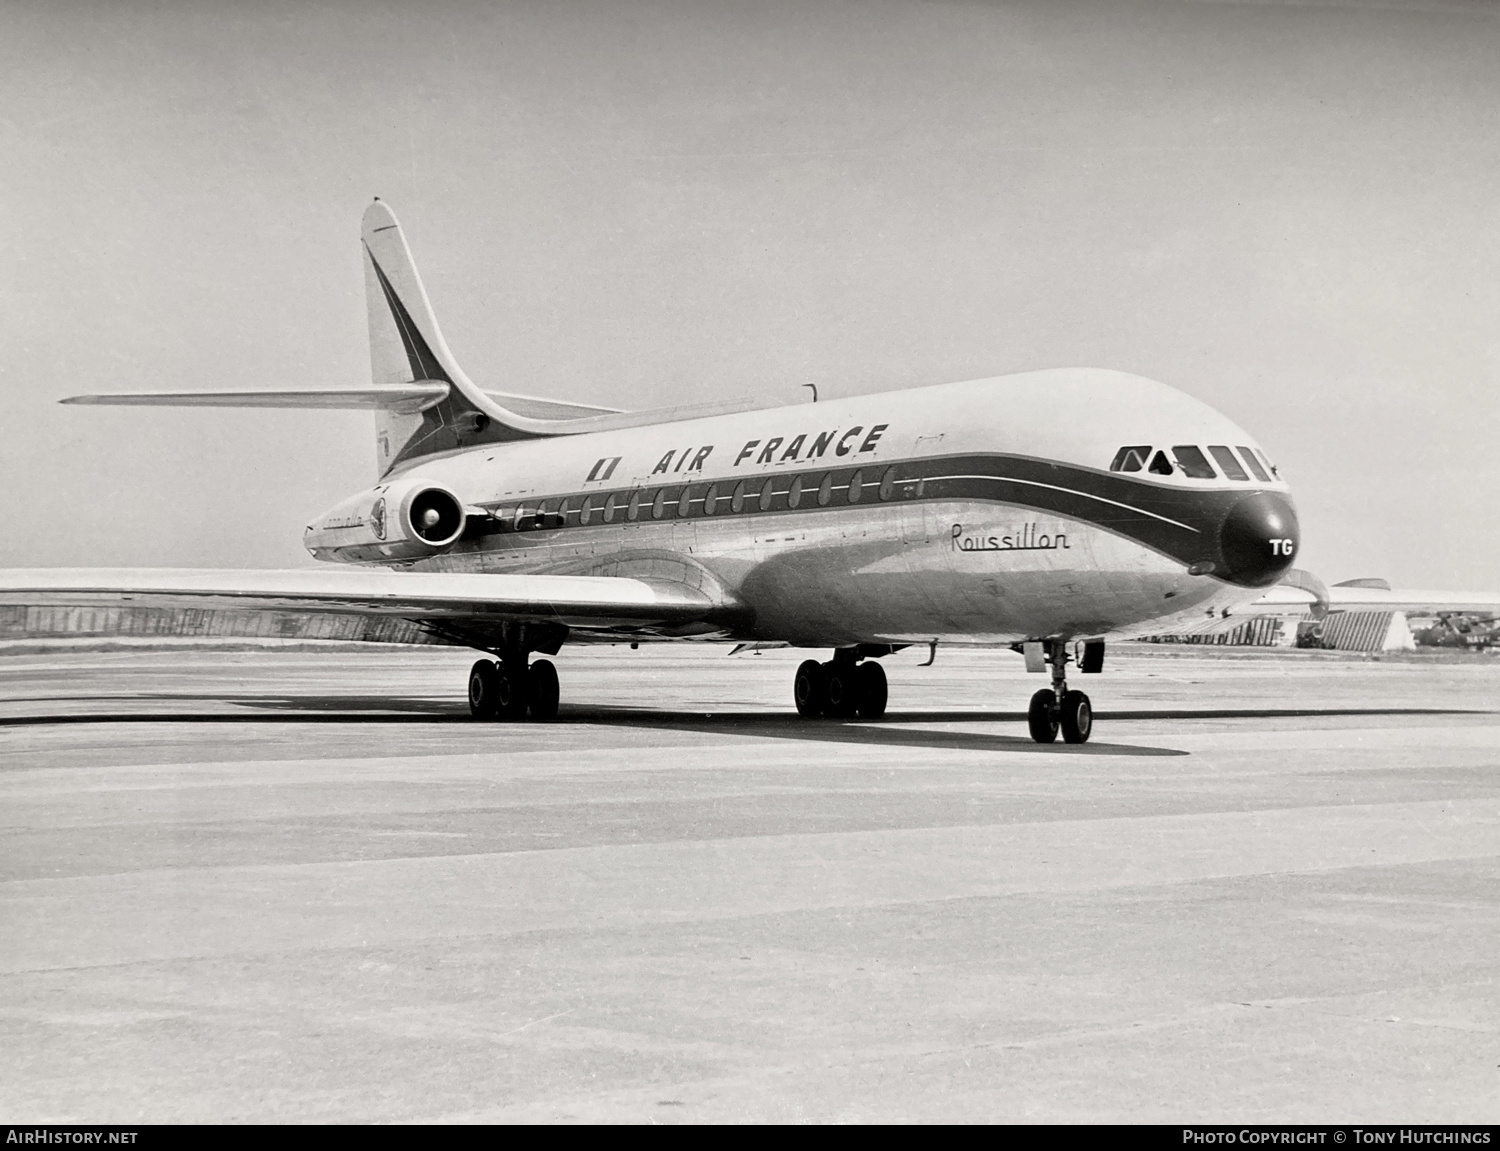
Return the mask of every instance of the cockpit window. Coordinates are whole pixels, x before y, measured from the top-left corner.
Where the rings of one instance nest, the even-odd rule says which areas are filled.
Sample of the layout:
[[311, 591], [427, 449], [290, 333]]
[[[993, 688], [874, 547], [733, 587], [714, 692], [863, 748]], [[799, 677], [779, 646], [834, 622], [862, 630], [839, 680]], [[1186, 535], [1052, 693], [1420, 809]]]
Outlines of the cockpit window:
[[1157, 450], [1147, 471], [1154, 474], [1165, 475], [1172, 475], [1174, 470], [1164, 451]]
[[1138, 472], [1144, 468], [1151, 452], [1150, 444], [1142, 446], [1127, 446], [1120, 448], [1110, 465], [1109, 470], [1115, 472]]
[[1238, 450], [1245, 462], [1256, 479], [1262, 482], [1270, 482], [1270, 478], [1257, 459], [1251, 448], [1241, 445]]
[[1209, 479], [1217, 478], [1216, 473], [1199, 447], [1192, 445], [1174, 445], [1172, 451], [1179, 468], [1190, 478]]
[[1279, 472], [1277, 468], [1269, 459], [1264, 452], [1257, 448], [1256, 453], [1267, 470], [1275, 477], [1279, 478]]
[[1208, 450], [1227, 478], [1242, 481], [1250, 479], [1248, 475], [1228, 446], [1218, 445], [1210, 445]]

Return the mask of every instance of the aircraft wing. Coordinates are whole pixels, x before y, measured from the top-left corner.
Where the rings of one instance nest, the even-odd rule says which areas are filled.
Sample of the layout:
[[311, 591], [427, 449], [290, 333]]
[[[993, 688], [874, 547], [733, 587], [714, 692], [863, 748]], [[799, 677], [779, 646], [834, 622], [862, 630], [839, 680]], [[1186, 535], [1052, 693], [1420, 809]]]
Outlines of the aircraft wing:
[[[1399, 611], [1416, 616], [1460, 614], [1490, 616], [1500, 615], [1500, 593], [1480, 593], [1340, 586], [1327, 587], [1327, 611]], [[1300, 615], [1311, 611], [1318, 603], [1318, 594], [1300, 587], [1276, 586], [1260, 599], [1239, 609], [1233, 614], [1241, 620], [1253, 616], [1276, 615]]]
[[334, 570], [87, 569], [0, 569], [0, 638], [32, 638], [42, 635], [145, 635], [270, 636], [498, 646], [517, 625], [540, 625], [559, 637], [564, 626], [575, 640], [705, 636], [723, 633], [738, 606], [702, 589], [677, 581], [607, 576], [442, 573], [347, 567]]

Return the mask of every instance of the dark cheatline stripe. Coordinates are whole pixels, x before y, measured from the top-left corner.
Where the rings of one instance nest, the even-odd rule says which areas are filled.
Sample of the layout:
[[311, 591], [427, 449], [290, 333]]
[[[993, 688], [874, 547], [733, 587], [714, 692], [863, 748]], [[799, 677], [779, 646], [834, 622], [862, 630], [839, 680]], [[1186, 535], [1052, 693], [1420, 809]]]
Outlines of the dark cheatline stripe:
[[[704, 517], [703, 499], [710, 484], [718, 488], [714, 519], [840, 511], [852, 506], [891, 505], [910, 502], [961, 501], [1011, 505], [1028, 512], [1055, 515], [1113, 532], [1187, 565], [1218, 558], [1218, 530], [1232, 507], [1261, 488], [1251, 482], [1238, 487], [1197, 490], [1156, 485], [1117, 474], [1031, 457], [996, 453], [931, 458], [764, 475], [716, 477], [624, 488], [565, 493], [523, 501], [499, 501], [486, 505], [496, 520], [471, 527], [468, 539], [511, 531], [571, 529], [581, 524], [580, 506], [586, 495], [595, 501], [589, 527], [606, 527], [600, 510], [611, 495], [618, 509], [626, 508], [632, 494], [642, 492], [635, 521], [619, 510], [608, 527], [676, 519], [684, 488], [688, 489], [688, 518]], [[854, 475], [861, 474], [861, 499], [851, 506], [847, 492]], [[828, 475], [834, 497], [827, 505], [818, 503], [818, 489]], [[798, 476], [803, 480], [798, 507], [790, 507], [790, 490]], [[732, 511], [732, 494], [742, 482], [746, 485], [740, 511]], [[762, 509], [758, 496], [766, 482], [774, 484], [768, 507]], [[665, 493], [657, 516], [656, 491]]]
[[1201, 491], [1161, 487], [1109, 473], [1029, 457], [1008, 455], [978, 455], [913, 462], [924, 488], [924, 498], [951, 498], [1001, 502], [1070, 518], [1120, 534], [1187, 564], [1213, 558], [1217, 528], [1231, 505], [1254, 489]]

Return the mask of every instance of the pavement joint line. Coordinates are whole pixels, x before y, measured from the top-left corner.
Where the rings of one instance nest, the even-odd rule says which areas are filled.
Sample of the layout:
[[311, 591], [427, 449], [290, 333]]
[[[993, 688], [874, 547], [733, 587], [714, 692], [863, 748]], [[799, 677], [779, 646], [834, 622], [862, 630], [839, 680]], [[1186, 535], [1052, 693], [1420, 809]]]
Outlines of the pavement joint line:
[[[370, 932], [346, 921], [378, 903], [386, 924], [374, 945], [421, 939], [515, 936], [632, 923], [723, 922], [775, 914], [912, 905], [1074, 891], [1152, 889], [1270, 874], [1314, 874], [1355, 868], [1495, 857], [1500, 843], [1489, 827], [1500, 821], [1500, 798], [1465, 802], [1435, 801], [1094, 820], [749, 837], [730, 841], [707, 840], [304, 864], [231, 865], [147, 871], [114, 876], [12, 880], [0, 887], [0, 900], [15, 928], [7, 971], [106, 966], [117, 961], [110, 949], [146, 948], [131, 958], [173, 961], [186, 950], [207, 958], [188, 939], [217, 923], [260, 932], [255, 943], [207, 949], [222, 956], [309, 950], [304, 929], [293, 947], [270, 937], [288, 930], [285, 914], [267, 913], [255, 893], [276, 882], [278, 905], [330, 907], [321, 929], [336, 936], [311, 945], [318, 950], [371, 945]], [[47, 943], [47, 931], [27, 928], [30, 916], [71, 889], [91, 912], [85, 934], [102, 953], [93, 963], [69, 963]], [[632, 874], [662, 866], [684, 878], [669, 893], [646, 894], [644, 907], [615, 896], [610, 885], [630, 887]], [[1442, 816], [1451, 824], [1466, 807], [1468, 831], [1483, 831], [1482, 843], [1459, 844], [1451, 826], [1439, 841], [1393, 847]], [[1251, 844], [1270, 838], [1278, 850], [1237, 863], [1220, 861], [1236, 834]], [[158, 888], [199, 903], [190, 922], [170, 907], [153, 913], [148, 893]], [[1326, 860], [1308, 855], [1307, 836], [1322, 830], [1322, 845], [1341, 828], [1355, 835]], [[1121, 869], [1117, 853], [1144, 843], [1169, 848], [1158, 858]], [[930, 878], [960, 856], [970, 865], [967, 881], [940, 884]], [[514, 920], [506, 931], [475, 930], [470, 924], [503, 908]], [[577, 913], [580, 898], [609, 909], [601, 915]], [[746, 888], [743, 877], [767, 866], [772, 872]], [[976, 875], [988, 863], [1020, 874]], [[533, 888], [540, 867], [552, 878], [537, 892]], [[177, 944], [166, 949], [154, 940], [163, 933]], [[417, 880], [439, 889], [415, 895]], [[1379, 831], [1379, 846], [1364, 846]]]

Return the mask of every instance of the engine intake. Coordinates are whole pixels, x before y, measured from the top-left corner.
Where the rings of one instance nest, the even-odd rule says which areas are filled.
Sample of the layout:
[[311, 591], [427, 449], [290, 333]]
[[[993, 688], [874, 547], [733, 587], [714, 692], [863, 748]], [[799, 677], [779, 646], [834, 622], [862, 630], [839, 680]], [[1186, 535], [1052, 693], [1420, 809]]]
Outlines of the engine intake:
[[452, 492], [442, 488], [428, 487], [414, 494], [407, 503], [406, 516], [415, 535], [435, 548], [446, 547], [456, 541], [464, 526], [464, 515], [462, 506]]
[[465, 525], [464, 505], [457, 495], [444, 485], [415, 476], [376, 487], [340, 503], [305, 529], [304, 544], [317, 559], [351, 562], [425, 558], [440, 553], [455, 544], [462, 535]]

